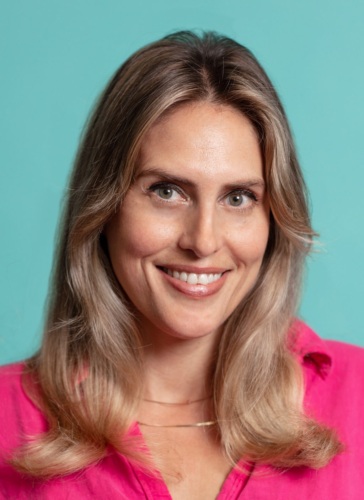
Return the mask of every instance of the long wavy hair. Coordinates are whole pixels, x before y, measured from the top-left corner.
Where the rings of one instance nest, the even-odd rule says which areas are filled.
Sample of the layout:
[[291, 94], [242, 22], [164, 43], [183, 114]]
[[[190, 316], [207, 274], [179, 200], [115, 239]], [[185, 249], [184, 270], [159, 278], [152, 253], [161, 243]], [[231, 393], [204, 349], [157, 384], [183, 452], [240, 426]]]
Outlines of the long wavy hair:
[[134, 457], [136, 448], [126, 435], [135, 414], [143, 383], [143, 364], [140, 335], [128, 300], [112, 271], [102, 229], [117, 210], [132, 182], [143, 137], [159, 117], [182, 103], [206, 102], [230, 106], [240, 111], [251, 121], [259, 137], [271, 214], [269, 240], [260, 273], [255, 285], [225, 324], [211, 385], [222, 448], [233, 464], [242, 458], [281, 467], [304, 465], [318, 468], [324, 466], [341, 448], [334, 433], [303, 414], [303, 389], [301, 370], [287, 346], [287, 338], [297, 309], [304, 259], [310, 249], [314, 235], [308, 213], [305, 187], [286, 116], [274, 87], [265, 72], [250, 51], [231, 39], [209, 32], [199, 35], [189, 32], [178, 32], [142, 48], [123, 64], [106, 87], [89, 120], [77, 155], [66, 196], [57, 249], [44, 336], [40, 350], [29, 362], [25, 383], [47, 418], [50, 429], [19, 450], [13, 459], [15, 467], [35, 476], [48, 477], [76, 471], [103, 457], [110, 445], [127, 456]]

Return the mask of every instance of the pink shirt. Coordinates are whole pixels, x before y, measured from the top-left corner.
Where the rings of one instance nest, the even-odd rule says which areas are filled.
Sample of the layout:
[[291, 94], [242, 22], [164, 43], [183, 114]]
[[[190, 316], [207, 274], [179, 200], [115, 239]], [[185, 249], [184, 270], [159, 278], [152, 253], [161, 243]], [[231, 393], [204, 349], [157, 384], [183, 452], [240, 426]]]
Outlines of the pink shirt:
[[[297, 323], [299, 335], [294, 349], [301, 361], [306, 381], [305, 407], [320, 420], [335, 428], [346, 449], [323, 469], [313, 470], [306, 467], [295, 468], [282, 473], [269, 468], [256, 467], [248, 477], [234, 469], [227, 478], [218, 496], [218, 500], [249, 499], [257, 500], [275, 499], [316, 500], [329, 499], [358, 500], [364, 498], [364, 349], [338, 342], [322, 340], [303, 323]], [[46, 429], [46, 422], [40, 411], [33, 405], [24, 392], [21, 385], [22, 364], [14, 364], [0, 368], [0, 498], [22, 500], [34, 499], [39, 500], [138, 499], [171, 499], [168, 489], [160, 478], [149, 476], [118, 453], [111, 451], [108, 456], [99, 463], [86, 469], [82, 472], [44, 482], [22, 476], [7, 464], [5, 458], [21, 443], [21, 436], [33, 435]], [[133, 432], [141, 432], [136, 425]]]

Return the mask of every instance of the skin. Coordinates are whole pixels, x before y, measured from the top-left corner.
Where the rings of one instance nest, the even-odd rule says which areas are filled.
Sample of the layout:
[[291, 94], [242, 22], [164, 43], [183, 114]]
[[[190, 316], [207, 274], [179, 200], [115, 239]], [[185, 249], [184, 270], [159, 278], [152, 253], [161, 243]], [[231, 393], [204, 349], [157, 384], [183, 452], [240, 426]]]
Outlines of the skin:
[[[222, 324], [230, 315], [256, 281], [267, 243], [269, 228], [268, 208], [265, 195], [262, 162], [258, 141], [252, 125], [242, 114], [230, 107], [202, 103], [186, 105], [176, 110], [154, 125], [144, 138], [136, 180], [128, 192], [119, 211], [107, 227], [107, 239], [112, 265], [119, 281], [139, 313], [142, 331], [147, 337], [158, 338], [169, 336], [186, 340], [216, 334]], [[189, 285], [167, 275], [162, 269], [202, 273], [224, 273], [220, 279], [209, 285]]]
[[[118, 280], [135, 307], [145, 345], [143, 352], [145, 359], [145, 398], [180, 403], [205, 397], [211, 393], [209, 382], [213, 357], [218, 346], [223, 324], [256, 282], [267, 244], [269, 231], [269, 209], [264, 183], [262, 158], [255, 130], [247, 118], [234, 108], [205, 102], [182, 105], [154, 124], [144, 138], [135, 182], [128, 191], [118, 212], [108, 224], [105, 231], [112, 265]], [[158, 429], [143, 426], [143, 435], [152, 453], [160, 459], [158, 463], [173, 498], [215, 498], [230, 468], [225, 458], [213, 429]], [[165, 406], [142, 402], [136, 419], [143, 422], [163, 424], [191, 423], [214, 419], [209, 401]], [[206, 284], [187, 283], [167, 274], [167, 270], [196, 274], [215, 275], [214, 282]]]

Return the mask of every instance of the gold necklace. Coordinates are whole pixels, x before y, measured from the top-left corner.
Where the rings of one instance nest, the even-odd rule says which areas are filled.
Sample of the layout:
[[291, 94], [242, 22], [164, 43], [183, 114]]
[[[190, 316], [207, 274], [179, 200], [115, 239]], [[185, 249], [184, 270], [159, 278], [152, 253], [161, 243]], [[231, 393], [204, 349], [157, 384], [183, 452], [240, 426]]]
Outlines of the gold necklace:
[[199, 422], [192, 424], [183, 424], [171, 425], [155, 424], [151, 424], [139, 421], [137, 421], [137, 424], [143, 426], [153, 427], [166, 428], [179, 428], [200, 427], [205, 427], [212, 426], [217, 424], [217, 421], [211, 421]]
[[172, 406], [181, 405], [188, 405], [207, 400], [211, 398], [213, 396], [209, 396], [204, 398], [193, 400], [188, 400], [185, 402], [167, 402], [154, 400], [142, 398], [144, 399], [142, 399], [144, 402], [157, 404], [162, 405]]

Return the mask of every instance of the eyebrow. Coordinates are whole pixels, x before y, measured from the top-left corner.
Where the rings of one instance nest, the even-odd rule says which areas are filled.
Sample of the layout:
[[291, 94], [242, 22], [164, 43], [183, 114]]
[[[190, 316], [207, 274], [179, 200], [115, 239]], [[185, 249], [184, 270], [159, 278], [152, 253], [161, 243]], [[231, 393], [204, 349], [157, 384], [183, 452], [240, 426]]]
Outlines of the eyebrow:
[[[160, 168], [151, 167], [142, 170], [138, 175], [137, 173], [135, 180], [149, 176], [153, 175], [158, 177], [163, 180], [173, 183], [181, 184], [188, 187], [196, 187], [195, 183], [184, 177], [172, 174]], [[251, 178], [247, 179], [243, 179], [235, 181], [231, 183], [225, 183], [224, 187], [231, 190], [238, 189], [242, 187], [251, 188], [255, 187], [264, 190], [265, 188], [265, 183], [263, 179], [259, 178]]]

